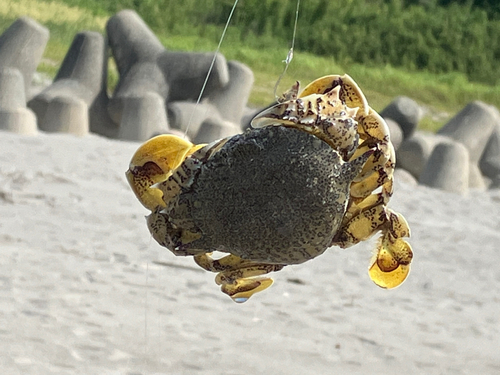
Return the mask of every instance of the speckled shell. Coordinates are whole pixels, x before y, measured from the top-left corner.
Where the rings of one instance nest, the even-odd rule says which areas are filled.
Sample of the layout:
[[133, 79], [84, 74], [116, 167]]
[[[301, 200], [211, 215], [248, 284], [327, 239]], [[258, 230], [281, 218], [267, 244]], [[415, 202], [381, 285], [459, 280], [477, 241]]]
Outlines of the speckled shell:
[[296, 129], [279, 126], [254, 129], [231, 138], [207, 160], [197, 166], [193, 173], [192, 182], [170, 201], [166, 209], [159, 213], [171, 228], [186, 228], [202, 236], [185, 244], [177, 237], [167, 234], [163, 244], [178, 255], [193, 255], [216, 250], [231, 253], [247, 260], [278, 264], [295, 264], [302, 263], [321, 254], [329, 247], [345, 213], [351, 182], [360, 171], [367, 155], [346, 163], [327, 143], [312, 135]]

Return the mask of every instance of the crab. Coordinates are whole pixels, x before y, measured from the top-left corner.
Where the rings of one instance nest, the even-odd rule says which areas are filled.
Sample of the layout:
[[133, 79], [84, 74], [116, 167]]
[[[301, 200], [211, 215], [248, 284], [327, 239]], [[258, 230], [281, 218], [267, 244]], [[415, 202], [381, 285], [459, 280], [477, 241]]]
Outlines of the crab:
[[[298, 82], [273, 106], [258, 114], [252, 121], [252, 130], [204, 145], [195, 145], [180, 137], [164, 134], [151, 139], [141, 146], [133, 156], [126, 176], [138, 199], [151, 213], [147, 218], [147, 225], [154, 239], [177, 256], [193, 256], [195, 262], [205, 270], [217, 273], [215, 281], [235, 302], [245, 302], [254, 294], [268, 288], [274, 281], [267, 275], [289, 265], [303, 263], [320, 255], [332, 246], [347, 248], [366, 240], [377, 232], [381, 234], [368, 268], [370, 278], [381, 288], [392, 288], [401, 284], [408, 275], [413, 255], [411, 247], [404, 238], [410, 236], [410, 229], [404, 217], [386, 207], [393, 192], [393, 173], [395, 165], [395, 155], [386, 123], [368, 104], [357, 84], [347, 75], [333, 75], [320, 78], [307, 85], [300, 94]], [[220, 258], [213, 257], [215, 251], [228, 254]]]

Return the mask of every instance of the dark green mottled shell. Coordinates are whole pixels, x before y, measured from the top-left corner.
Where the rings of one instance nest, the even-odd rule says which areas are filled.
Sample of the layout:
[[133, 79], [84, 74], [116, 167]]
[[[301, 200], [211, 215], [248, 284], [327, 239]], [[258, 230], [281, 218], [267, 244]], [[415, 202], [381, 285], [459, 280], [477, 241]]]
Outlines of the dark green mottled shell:
[[346, 209], [350, 183], [362, 167], [362, 163], [345, 163], [336, 151], [315, 136], [293, 128], [271, 126], [260, 129], [254, 129], [231, 138], [215, 153], [196, 170], [192, 183], [170, 202], [162, 214], [169, 223], [176, 228], [188, 226], [201, 234], [201, 238], [188, 243], [182, 243], [177, 239], [169, 238], [162, 243], [171, 245], [180, 254], [197, 254], [216, 250], [231, 253], [245, 259], [261, 262], [283, 264], [295, 264], [304, 262], [321, 254], [328, 248], [340, 225]]

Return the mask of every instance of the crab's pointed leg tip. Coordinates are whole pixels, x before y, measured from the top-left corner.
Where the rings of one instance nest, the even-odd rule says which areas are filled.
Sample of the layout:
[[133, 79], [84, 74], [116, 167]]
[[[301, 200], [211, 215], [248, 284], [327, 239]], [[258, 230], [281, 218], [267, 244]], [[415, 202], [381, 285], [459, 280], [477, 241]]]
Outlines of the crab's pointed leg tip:
[[251, 121], [251, 128], [261, 128], [275, 124], [279, 123], [279, 117], [283, 111], [283, 104], [277, 104], [273, 106], [264, 110], [256, 115]]
[[379, 267], [378, 262], [374, 262], [369, 269], [369, 275], [373, 282], [378, 286], [385, 289], [389, 289], [396, 288], [404, 282], [408, 275], [410, 271], [410, 265], [400, 265], [392, 271], [386, 272], [382, 271]]
[[[251, 289], [242, 291], [241, 292], [237, 292], [233, 294], [225, 293], [229, 294], [232, 300], [237, 303], [242, 303], [247, 302], [249, 298], [255, 294], [268, 288], [273, 284], [273, 279], [269, 278], [263, 279], [253, 281], [250, 285], [250, 281], [248, 284], [249, 288], [251, 284]], [[246, 286], [242, 288], [246, 288]]]

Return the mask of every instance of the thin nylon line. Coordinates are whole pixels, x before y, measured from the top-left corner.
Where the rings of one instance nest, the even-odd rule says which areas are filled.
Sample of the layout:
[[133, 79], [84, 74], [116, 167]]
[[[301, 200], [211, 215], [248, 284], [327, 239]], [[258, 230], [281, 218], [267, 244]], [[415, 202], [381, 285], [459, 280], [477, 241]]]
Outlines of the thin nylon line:
[[286, 63], [286, 64], [284, 69], [277, 81], [274, 88], [274, 95], [276, 100], [280, 99], [277, 95], [277, 93], [278, 87], [282, 79], [286, 73], [289, 66], [293, 58], [294, 47], [296, 36], [296, 34], [298, 19], [300, 3], [300, 0], [297, 0], [297, 5], [295, 15], [295, 20], [292, 40], [291, 47], [288, 52], [287, 56], [285, 60], [282, 61]]
[[[202, 96], [204, 92], [214, 65], [218, 54], [220, 50], [221, 46], [232, 17], [239, 0], [235, 0], [233, 6], [229, 15], [218, 45], [216, 50], [214, 54], [214, 57], [209, 68], [208, 72], [201, 90], [195, 105], [197, 105], [200, 103]], [[184, 137], [186, 137], [187, 133], [192, 121], [195, 112], [191, 112], [190, 118], [188, 124], [184, 133]]]
[[145, 370], [147, 369], [148, 361], [148, 357], [147, 355], [149, 351], [148, 348], [148, 315], [148, 295], [149, 267], [149, 259], [146, 263], [146, 283], [145, 300], [144, 327], [145, 335], [144, 339], [145, 339], [144, 361], [143, 365]]

